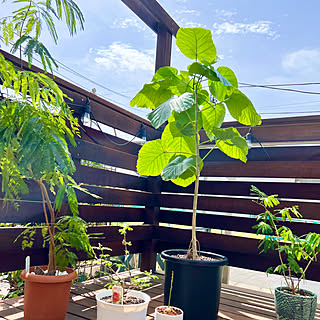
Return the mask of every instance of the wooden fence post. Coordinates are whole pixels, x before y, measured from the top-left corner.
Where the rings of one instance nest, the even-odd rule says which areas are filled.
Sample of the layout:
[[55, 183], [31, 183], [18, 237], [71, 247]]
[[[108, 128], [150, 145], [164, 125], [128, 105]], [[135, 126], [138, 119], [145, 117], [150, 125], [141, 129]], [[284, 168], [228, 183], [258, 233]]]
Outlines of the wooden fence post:
[[[148, 184], [147, 190], [153, 194], [153, 206], [145, 206], [145, 215], [144, 224], [148, 224], [154, 226], [159, 226], [159, 221], [160, 203], [159, 199], [161, 192], [161, 177], [148, 177]], [[143, 272], [145, 270], [149, 271], [150, 270], [155, 271], [156, 267], [157, 255], [155, 248], [157, 240], [154, 238], [150, 241], [144, 243], [143, 248], [141, 255], [141, 263], [140, 268]]]

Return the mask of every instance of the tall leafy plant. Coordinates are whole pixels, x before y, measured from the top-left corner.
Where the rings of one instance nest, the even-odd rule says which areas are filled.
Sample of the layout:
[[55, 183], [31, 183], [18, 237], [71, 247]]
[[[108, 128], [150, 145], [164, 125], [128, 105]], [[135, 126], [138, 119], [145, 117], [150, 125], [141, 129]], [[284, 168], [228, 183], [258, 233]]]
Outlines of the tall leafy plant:
[[[163, 67], [156, 71], [151, 83], [145, 84], [141, 91], [132, 99], [130, 105], [146, 108], [155, 109], [147, 115], [153, 126], [157, 129], [165, 125], [161, 138], [146, 143], [140, 150], [137, 165], [137, 169], [140, 175], [151, 176], [161, 175], [162, 179], [184, 187], [194, 183], [193, 213], [192, 220], [192, 237], [188, 252], [188, 258], [197, 259], [198, 251], [196, 232], [196, 222], [199, 182], [200, 175], [204, 161], [213, 149], [217, 148], [230, 157], [246, 162], [248, 147], [246, 141], [234, 127], [221, 128], [227, 108], [232, 117], [244, 125], [255, 126], [261, 124], [261, 119], [250, 100], [238, 88], [238, 82], [234, 73], [230, 68], [223, 66], [216, 67], [217, 62], [219, 61], [210, 31], [202, 28], [180, 28], [176, 37], [176, 44], [182, 53], [193, 61], [184, 72], [171, 67]], [[212, 146], [207, 148], [205, 154], [200, 153], [200, 148], [208, 143]], [[203, 128], [206, 137], [200, 140], [200, 132]]]
[[[83, 250], [93, 257], [94, 253], [90, 245], [85, 223], [78, 215], [78, 204], [75, 189], [85, 190], [75, 183], [72, 177], [75, 167], [68, 146], [68, 141], [75, 147], [74, 135], [79, 134], [78, 125], [65, 101], [66, 97], [53, 80], [44, 74], [31, 72], [16, 68], [0, 54], [0, 81], [2, 85], [0, 103], [0, 160], [1, 190], [4, 194], [5, 202], [11, 201], [16, 205], [21, 196], [28, 193], [31, 180], [38, 185], [41, 195], [46, 226], [43, 233], [45, 241], [49, 243], [49, 260], [48, 269], [50, 273], [54, 273], [57, 265], [62, 268], [75, 263], [76, 254], [70, 249]], [[76, 33], [76, 22], [80, 21], [80, 27], [83, 28], [83, 16], [77, 5], [71, 0], [41, 1], [18, 0], [13, 2], [21, 6], [9, 16], [0, 19], [1, 41], [7, 45], [11, 44], [13, 52], [25, 45], [23, 53], [28, 57], [30, 64], [32, 58], [35, 54], [40, 56], [44, 69], [56, 64], [49, 52], [40, 41], [40, 34], [43, 25], [47, 24], [50, 33], [54, 40], [58, 38], [54, 23], [55, 18], [60, 20], [64, 17], [71, 34]], [[66, 196], [72, 215], [56, 219]]]

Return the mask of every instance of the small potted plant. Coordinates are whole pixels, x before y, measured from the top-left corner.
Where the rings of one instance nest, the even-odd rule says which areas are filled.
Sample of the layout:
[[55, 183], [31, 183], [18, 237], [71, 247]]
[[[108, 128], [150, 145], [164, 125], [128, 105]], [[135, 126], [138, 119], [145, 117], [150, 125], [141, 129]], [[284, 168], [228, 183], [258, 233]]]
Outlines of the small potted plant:
[[[96, 296], [97, 304], [97, 320], [117, 319], [118, 320], [145, 320], [147, 312], [148, 305], [150, 301], [150, 296], [144, 292], [138, 291], [151, 285], [150, 279], [157, 279], [157, 276], [149, 272], [144, 272], [145, 277], [134, 276], [131, 272], [128, 257], [130, 253], [129, 252], [128, 247], [132, 245], [131, 241], [127, 241], [127, 231], [133, 231], [131, 227], [125, 225], [118, 230], [123, 236], [124, 255], [125, 257], [124, 262], [121, 261], [117, 262], [109, 260], [110, 255], [103, 251], [111, 249], [99, 247], [95, 248], [102, 251], [102, 260], [104, 265], [104, 269], [107, 269], [107, 273], [109, 282], [106, 286], [110, 289], [98, 293]], [[119, 269], [125, 269], [129, 275], [128, 282], [121, 278], [117, 271]]]
[[291, 222], [293, 218], [302, 218], [297, 206], [288, 207], [280, 209], [275, 209], [279, 204], [278, 195], [272, 195], [268, 196], [253, 185], [251, 189], [253, 195], [258, 196], [258, 200], [253, 200], [264, 209], [264, 212], [259, 214], [257, 218], [258, 225], [254, 226], [258, 235], [265, 235], [260, 241], [259, 247], [263, 247], [262, 252], [267, 252], [270, 250], [275, 250], [279, 258], [279, 266], [268, 268], [267, 273], [274, 273], [282, 275], [286, 285], [275, 289], [275, 307], [279, 319], [284, 320], [313, 320], [315, 315], [317, 300], [317, 295], [309, 291], [300, 288], [301, 281], [305, 279], [306, 273], [311, 263], [317, 261], [317, 257], [320, 251], [320, 234], [310, 232], [300, 237], [294, 234], [290, 228], [280, 222]]
[[[18, 200], [31, 189], [37, 190], [41, 198], [45, 224], [41, 227], [45, 244], [49, 246], [48, 266], [29, 267], [20, 274], [25, 281], [24, 296], [24, 320], [64, 319], [67, 309], [71, 283], [77, 276], [75, 270], [67, 267], [74, 265], [77, 258], [76, 252], [81, 250], [93, 258], [94, 252], [90, 245], [85, 222], [78, 215], [78, 204], [75, 189], [86, 191], [73, 180], [72, 175], [76, 169], [69, 151], [68, 142], [75, 146], [74, 136], [79, 134], [78, 123], [65, 101], [66, 97], [55, 82], [44, 74], [23, 70], [22, 65], [18, 70], [0, 54], [0, 79], [2, 86], [0, 98], [0, 164], [1, 186], [5, 202], [10, 202], [18, 208]], [[80, 22], [83, 28], [83, 16], [75, 1], [40, 1], [20, 1], [20, 7], [10, 15], [2, 19], [0, 24], [1, 40], [7, 45], [13, 42], [12, 51], [20, 50], [20, 60], [23, 54], [28, 57], [30, 66], [34, 55], [39, 55], [46, 71], [57, 64], [39, 38], [42, 29], [46, 23], [55, 42], [58, 38], [54, 23], [55, 17], [59, 20], [65, 19], [71, 34], [76, 32], [76, 21]], [[32, 245], [33, 237], [39, 228], [29, 228], [23, 235], [22, 247]], [[72, 215], [58, 216], [65, 198]], [[58, 269], [65, 272], [60, 276]]]
[[168, 304], [167, 306], [158, 306], [155, 310], [155, 320], [183, 320], [183, 311], [179, 308], [171, 306], [171, 299], [173, 283], [174, 275], [174, 271], [172, 271], [171, 280], [170, 291], [169, 295]]
[[[232, 117], [244, 125], [255, 126], [261, 124], [261, 118], [257, 113], [249, 99], [239, 90], [236, 76], [230, 68], [223, 66], [216, 66], [219, 60], [215, 46], [212, 40], [212, 35], [210, 31], [202, 28], [179, 28], [176, 37], [176, 43], [182, 54], [192, 60], [186, 70], [180, 71], [172, 67], [163, 67], [158, 69], [153, 77], [152, 82], [145, 85], [130, 102], [131, 106], [153, 109], [149, 114], [148, 118], [156, 129], [165, 126], [161, 138], [146, 142], [139, 151], [137, 166], [138, 174], [145, 176], [161, 176], [164, 181], [170, 181], [185, 188], [194, 182], [194, 188], [191, 239], [189, 249], [166, 250], [160, 254], [165, 260], [165, 303], [167, 303], [170, 289], [171, 272], [175, 271], [174, 285], [172, 303], [184, 311], [185, 320], [204, 319], [216, 319], [219, 305], [222, 273], [223, 266], [228, 262], [226, 257], [209, 252], [200, 251], [200, 245], [197, 239], [196, 226], [199, 183], [201, 171], [204, 165], [204, 161], [214, 149], [219, 149], [228, 156], [246, 162], [248, 148], [245, 138], [241, 136], [236, 127], [221, 128], [227, 108]], [[200, 147], [203, 147], [203, 153], [200, 155]], [[203, 137], [200, 142], [200, 129]], [[204, 296], [198, 292], [205, 292]]]

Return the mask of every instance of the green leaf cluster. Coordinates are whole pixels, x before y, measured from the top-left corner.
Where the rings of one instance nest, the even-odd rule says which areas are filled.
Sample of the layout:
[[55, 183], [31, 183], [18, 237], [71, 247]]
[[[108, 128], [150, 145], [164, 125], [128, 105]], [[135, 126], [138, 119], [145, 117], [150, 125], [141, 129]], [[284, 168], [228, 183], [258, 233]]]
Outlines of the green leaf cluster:
[[[137, 169], [140, 175], [151, 176], [161, 175], [164, 180], [169, 180], [181, 186], [187, 186], [194, 182], [202, 170], [204, 158], [197, 161], [199, 150], [198, 146], [208, 141], [230, 157], [246, 162], [248, 148], [245, 140], [235, 128], [222, 129], [221, 126], [224, 120], [227, 109], [234, 118], [242, 124], [252, 126], [261, 124], [261, 118], [256, 112], [251, 102], [238, 88], [238, 81], [233, 71], [225, 66], [215, 67], [218, 60], [215, 45], [213, 44], [211, 31], [200, 28], [180, 28], [177, 34], [177, 45], [182, 53], [187, 57], [194, 60], [188, 67], [186, 71], [179, 71], [172, 67], [163, 67], [156, 71], [151, 83], [145, 84], [141, 91], [131, 100], [129, 105], [152, 109], [148, 116], [153, 126], [157, 129], [165, 125], [161, 138], [156, 140], [147, 142], [140, 150], [137, 165]], [[200, 143], [199, 132], [202, 128], [206, 134], [207, 140]], [[208, 90], [204, 89], [203, 83], [208, 83]]]
[[[77, 24], [81, 30], [84, 28], [84, 17], [78, 5], [72, 0], [48, 0], [44, 1], [34, 0], [15, 0], [10, 2], [20, 6], [8, 16], [0, 19], [0, 41], [6, 45], [10, 45], [13, 53], [21, 49], [31, 65], [32, 61], [34, 55], [38, 55], [46, 72], [48, 67], [52, 73], [53, 67], [57, 67], [57, 63], [50, 53], [46, 46], [40, 40], [41, 31], [45, 28], [47, 28], [51, 37], [56, 44], [58, 40], [58, 33], [55, 25], [55, 21], [64, 21], [71, 35], [74, 35], [77, 31]], [[5, 0], [1, 3], [7, 2]]]
[[[317, 261], [317, 256], [320, 251], [320, 234], [310, 232], [306, 235], [300, 237], [294, 234], [290, 228], [282, 223], [291, 222], [293, 218], [298, 219], [303, 218], [297, 206], [287, 207], [280, 209], [275, 209], [280, 203], [276, 195], [268, 196], [253, 185], [251, 189], [252, 194], [258, 197], [255, 201], [257, 204], [264, 208], [264, 212], [259, 214], [257, 217], [258, 224], [253, 227], [259, 235], [265, 235], [260, 241], [259, 248], [262, 248], [261, 252], [266, 252], [270, 250], [276, 251], [279, 257], [280, 264], [276, 267], [272, 267], [267, 270], [268, 273], [277, 273], [283, 276], [292, 294], [298, 293], [301, 280], [305, 278], [305, 274], [311, 263]], [[297, 282], [294, 282], [294, 277], [298, 278]]]

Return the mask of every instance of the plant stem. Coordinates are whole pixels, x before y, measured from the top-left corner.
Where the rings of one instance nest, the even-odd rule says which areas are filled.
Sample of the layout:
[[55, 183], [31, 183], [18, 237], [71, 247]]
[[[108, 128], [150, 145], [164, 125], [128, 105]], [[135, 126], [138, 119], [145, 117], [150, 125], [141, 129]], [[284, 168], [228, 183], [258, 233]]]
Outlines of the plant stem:
[[199, 151], [199, 147], [198, 126], [198, 105], [197, 96], [197, 92], [196, 90], [194, 91], [195, 95], [195, 125], [196, 153], [196, 177], [194, 191], [193, 204], [192, 225], [192, 260], [196, 260], [198, 256], [197, 251], [197, 245], [196, 228], [197, 206], [198, 199], [199, 181], [199, 177], [200, 173], [199, 166], [200, 158]]
[[[54, 241], [55, 229], [55, 214], [54, 209], [52, 206], [46, 187], [42, 181], [40, 180], [35, 179], [35, 180], [39, 185], [41, 190], [43, 206], [44, 208], [44, 213], [47, 225], [50, 238], [49, 245], [49, 254], [48, 259], [49, 257], [48, 266], [48, 272], [55, 272], [56, 268], [55, 257], [55, 245]], [[45, 206], [46, 204], [48, 205], [50, 216], [50, 222], [49, 224], [47, 213]]]
[[170, 307], [171, 302], [171, 298], [173, 285], [174, 271], [172, 271], [171, 278], [170, 289], [168, 303], [168, 307]]
[[[271, 222], [272, 226], [274, 229], [276, 233], [277, 239], [280, 239], [280, 236], [277, 228], [272, 217], [269, 214], [269, 218]], [[278, 250], [278, 254], [282, 267], [284, 264], [280, 250], [279, 240], [277, 242]], [[290, 286], [286, 275], [284, 271], [282, 271], [282, 274], [288, 287], [290, 288]], [[264, 208], [269, 212], [265, 206]], [[288, 277], [291, 279], [291, 276]], [[292, 289], [294, 289], [293, 287]], [[290, 270], [289, 271], [290, 273]]]

